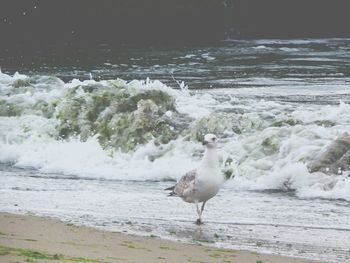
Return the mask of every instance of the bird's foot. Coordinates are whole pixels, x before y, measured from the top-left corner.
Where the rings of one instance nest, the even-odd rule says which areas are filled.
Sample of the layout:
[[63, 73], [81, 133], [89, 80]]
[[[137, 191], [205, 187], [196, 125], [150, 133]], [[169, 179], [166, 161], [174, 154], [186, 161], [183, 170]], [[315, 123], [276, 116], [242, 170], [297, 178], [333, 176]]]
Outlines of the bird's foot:
[[204, 223], [201, 221], [202, 220], [198, 218], [196, 221], [197, 226], [198, 225], [202, 225]]

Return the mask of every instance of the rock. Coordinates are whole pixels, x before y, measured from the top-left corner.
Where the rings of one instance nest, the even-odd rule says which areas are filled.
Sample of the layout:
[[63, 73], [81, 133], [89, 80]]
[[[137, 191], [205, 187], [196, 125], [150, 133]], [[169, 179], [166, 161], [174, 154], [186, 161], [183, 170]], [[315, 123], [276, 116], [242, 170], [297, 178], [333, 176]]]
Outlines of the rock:
[[116, 87], [115, 83], [106, 82], [109, 85], [101, 85], [98, 83], [90, 83], [87, 85], [81, 85], [68, 91], [57, 107], [56, 117], [59, 122], [57, 129], [60, 137], [65, 139], [74, 136], [79, 136], [81, 140], [85, 141], [88, 137], [96, 135], [101, 145], [105, 148], [112, 148], [119, 149], [125, 152], [132, 151], [139, 145], [145, 144], [153, 140], [156, 145], [165, 144], [177, 138], [183, 131], [187, 129], [191, 120], [183, 114], [178, 113], [175, 106], [175, 99], [170, 95], [164, 91], [153, 89], [143, 89], [137, 90], [133, 87], [125, 83], [119, 83]]
[[309, 167], [310, 172], [317, 172], [319, 171], [328, 174], [340, 174], [344, 171], [350, 171], [350, 134], [345, 133], [340, 136], [327, 147], [326, 151], [322, 153], [313, 161]]
[[212, 113], [212, 114], [200, 118], [195, 121], [192, 126], [191, 131], [191, 138], [198, 141], [202, 141], [203, 136], [206, 134], [211, 133], [215, 134], [221, 138], [229, 137], [235, 134], [241, 134], [242, 132], [241, 115], [228, 115], [224, 113]]

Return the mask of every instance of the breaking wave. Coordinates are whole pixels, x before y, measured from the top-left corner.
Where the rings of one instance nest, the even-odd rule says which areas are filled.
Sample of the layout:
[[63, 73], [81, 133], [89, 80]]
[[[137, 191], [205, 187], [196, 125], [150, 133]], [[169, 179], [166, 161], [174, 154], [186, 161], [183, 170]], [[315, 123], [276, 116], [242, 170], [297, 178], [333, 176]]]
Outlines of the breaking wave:
[[337, 105], [315, 105], [270, 101], [252, 96], [251, 91], [242, 89], [238, 98], [235, 93], [229, 94], [217, 91], [189, 91], [184, 84], [180, 89], [172, 88], [156, 80], [135, 81], [127, 82], [121, 79], [97, 81], [92, 80], [80, 81], [76, 79], [66, 83], [54, 76], [27, 76], [16, 73], [12, 76], [0, 72], [0, 163], [10, 163], [17, 167], [37, 169], [41, 175], [59, 174], [73, 176], [79, 178], [98, 178], [112, 180], [175, 180], [198, 163], [204, 150], [199, 143], [204, 133], [216, 133], [220, 139], [219, 151], [222, 157], [222, 170], [228, 180], [226, 186], [235, 190], [260, 190], [275, 189], [295, 192], [301, 198], [322, 198], [350, 200], [350, 177], [346, 168], [339, 173], [327, 174], [321, 170], [310, 172], [310, 167], [335, 139], [350, 130], [350, 106], [340, 101]]

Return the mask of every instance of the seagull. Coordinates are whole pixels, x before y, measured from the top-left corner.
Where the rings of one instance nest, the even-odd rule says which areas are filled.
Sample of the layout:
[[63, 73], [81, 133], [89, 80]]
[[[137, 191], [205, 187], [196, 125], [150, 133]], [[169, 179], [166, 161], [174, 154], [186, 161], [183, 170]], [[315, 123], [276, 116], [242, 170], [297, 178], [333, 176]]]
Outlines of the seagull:
[[[204, 137], [203, 144], [206, 148], [204, 155], [199, 166], [195, 169], [188, 172], [173, 186], [165, 189], [171, 191], [168, 196], [176, 196], [182, 198], [183, 201], [196, 204], [198, 218], [195, 224], [199, 225], [203, 224], [201, 217], [204, 210], [204, 207], [207, 201], [216, 195], [219, 191], [224, 181], [223, 175], [220, 171], [218, 154], [217, 153], [217, 137], [213, 134], [206, 134]], [[202, 203], [201, 209], [199, 209], [199, 203]]]

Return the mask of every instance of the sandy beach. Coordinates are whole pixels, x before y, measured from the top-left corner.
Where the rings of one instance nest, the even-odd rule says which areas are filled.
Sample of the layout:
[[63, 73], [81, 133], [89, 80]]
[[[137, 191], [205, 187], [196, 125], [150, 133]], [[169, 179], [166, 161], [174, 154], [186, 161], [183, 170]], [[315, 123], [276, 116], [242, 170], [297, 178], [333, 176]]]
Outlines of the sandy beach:
[[291, 263], [312, 262], [307, 260], [279, 256], [277, 255], [267, 255], [254, 252], [230, 250], [216, 248], [182, 243], [163, 240], [153, 236], [147, 237], [128, 235], [122, 233], [101, 231], [96, 229], [86, 227], [76, 226], [53, 219], [39, 217], [28, 215], [17, 215], [5, 213], [0, 213], [0, 262], [6, 263], [15, 262], [93, 262], [97, 263], [112, 262], [196, 262], [249, 263]]

